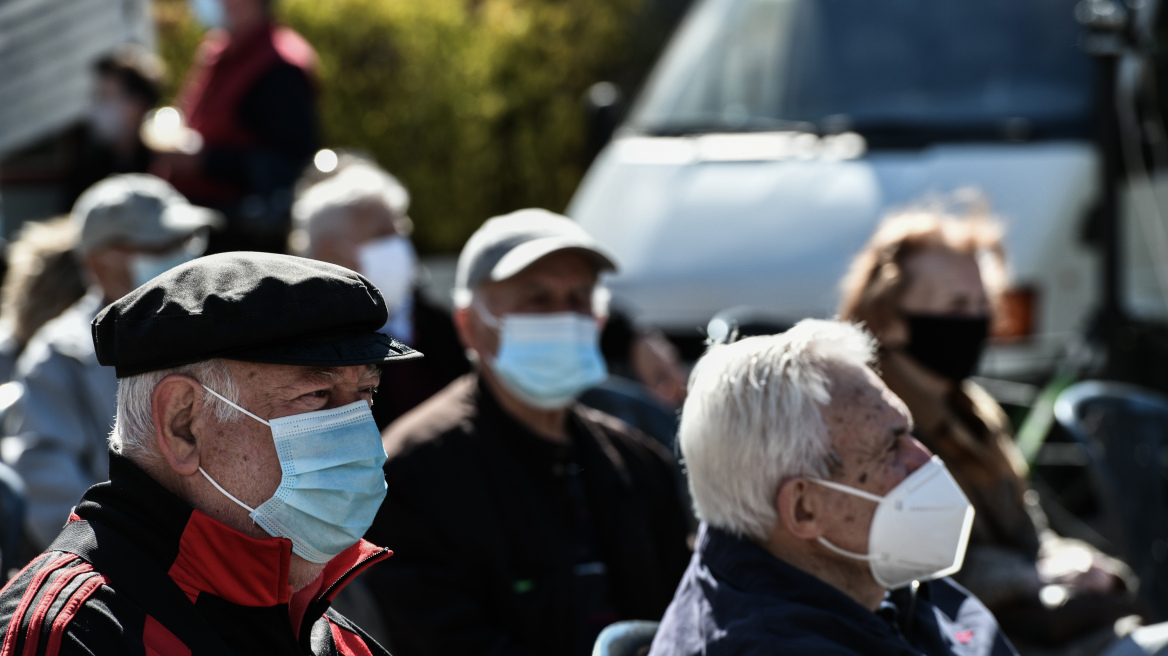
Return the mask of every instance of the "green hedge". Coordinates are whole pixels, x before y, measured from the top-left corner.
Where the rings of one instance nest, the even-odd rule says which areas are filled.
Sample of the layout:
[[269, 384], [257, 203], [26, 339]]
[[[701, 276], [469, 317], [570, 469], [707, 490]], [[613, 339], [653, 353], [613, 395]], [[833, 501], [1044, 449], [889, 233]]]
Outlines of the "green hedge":
[[[281, 18], [315, 45], [321, 60], [321, 119], [325, 145], [365, 150], [406, 183], [413, 196], [411, 212], [416, 227], [415, 240], [422, 251], [456, 252], [470, 233], [488, 216], [531, 205], [562, 211], [583, 173], [585, 141], [581, 96], [592, 83], [612, 77], [628, 64], [629, 33], [643, 0], [280, 0], [277, 10]], [[161, 53], [171, 69], [171, 94], [191, 62], [199, 33], [182, 0], [154, 0]]]

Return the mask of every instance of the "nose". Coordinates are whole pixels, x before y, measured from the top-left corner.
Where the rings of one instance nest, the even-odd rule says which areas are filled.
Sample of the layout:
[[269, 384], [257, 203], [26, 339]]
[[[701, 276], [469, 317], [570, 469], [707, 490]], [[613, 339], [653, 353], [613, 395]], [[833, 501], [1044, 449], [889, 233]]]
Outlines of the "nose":
[[931, 451], [920, 442], [912, 437], [907, 437], [908, 444], [904, 451], [904, 462], [906, 471], [910, 474], [931, 460], [932, 455]]

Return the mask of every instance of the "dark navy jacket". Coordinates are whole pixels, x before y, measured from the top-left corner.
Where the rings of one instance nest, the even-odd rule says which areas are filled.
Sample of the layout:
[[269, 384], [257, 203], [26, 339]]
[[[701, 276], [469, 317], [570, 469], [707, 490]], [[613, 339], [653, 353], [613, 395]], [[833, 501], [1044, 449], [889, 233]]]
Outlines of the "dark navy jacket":
[[658, 630], [649, 656], [718, 656], [762, 654], [984, 656], [1009, 656], [1015, 653], [985, 605], [948, 578], [921, 584], [915, 598], [907, 588], [890, 593], [877, 613], [868, 610], [837, 589], [779, 559], [751, 541], [703, 524], [691, 562]]

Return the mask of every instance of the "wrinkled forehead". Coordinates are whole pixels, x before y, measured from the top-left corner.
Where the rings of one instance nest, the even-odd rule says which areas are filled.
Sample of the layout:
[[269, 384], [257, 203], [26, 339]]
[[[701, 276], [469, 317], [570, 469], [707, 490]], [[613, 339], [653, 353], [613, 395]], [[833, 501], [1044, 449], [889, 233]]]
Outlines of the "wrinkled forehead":
[[869, 449], [872, 443], [884, 440], [892, 429], [911, 428], [911, 416], [904, 402], [892, 392], [871, 368], [837, 364], [829, 367], [831, 401], [823, 411], [823, 417], [834, 447], [839, 451], [849, 449]]

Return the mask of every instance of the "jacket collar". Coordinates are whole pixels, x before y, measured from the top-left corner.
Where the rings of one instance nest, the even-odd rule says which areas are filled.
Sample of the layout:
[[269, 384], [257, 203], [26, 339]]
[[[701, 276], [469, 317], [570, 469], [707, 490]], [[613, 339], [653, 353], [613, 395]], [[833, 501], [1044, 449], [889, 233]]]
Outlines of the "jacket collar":
[[741, 538], [702, 523], [695, 546], [695, 554], [717, 579], [727, 582], [731, 588], [755, 595], [838, 616], [848, 624], [880, 636], [889, 637], [893, 635], [890, 625], [882, 618], [836, 588], [780, 559], [747, 538]]
[[[166, 571], [193, 601], [201, 594], [211, 594], [234, 604], [251, 607], [266, 607], [293, 603], [294, 594], [287, 580], [292, 552], [292, 541], [281, 537], [254, 538], [232, 528], [192, 507], [159, 484], [127, 458], [110, 450], [110, 481], [94, 486], [85, 494], [76, 510], [77, 518], [101, 523], [129, 538]], [[390, 556], [391, 552], [362, 540], [327, 563], [319, 579], [300, 593], [312, 593], [311, 598], [296, 600], [304, 607], [330, 601], [346, 584], [367, 567]]]

